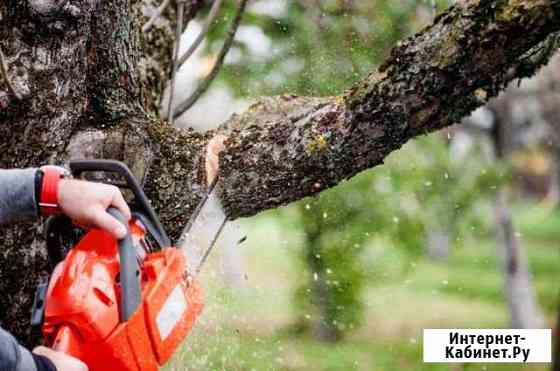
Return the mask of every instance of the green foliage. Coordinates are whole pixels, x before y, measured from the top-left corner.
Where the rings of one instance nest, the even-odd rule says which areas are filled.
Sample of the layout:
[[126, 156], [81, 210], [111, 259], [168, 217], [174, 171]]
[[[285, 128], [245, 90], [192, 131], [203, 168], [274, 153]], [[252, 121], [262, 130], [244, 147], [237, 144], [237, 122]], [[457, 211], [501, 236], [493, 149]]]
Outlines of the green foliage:
[[[417, 9], [420, 4], [415, 0], [350, 1], [328, 0], [309, 1], [303, 0], [289, 0], [284, 11], [273, 15], [261, 14], [249, 11], [245, 14], [243, 25], [267, 37], [271, 43], [271, 52], [266, 55], [254, 55], [245, 43], [237, 41], [233, 52], [237, 57], [225, 64], [219, 77], [239, 96], [249, 96], [272, 95], [286, 92], [311, 95], [331, 95], [340, 93], [353, 83], [366, 76], [384, 58], [399, 39], [412, 32]], [[217, 53], [228, 27], [234, 8], [234, 1], [225, 1], [225, 16], [220, 18], [210, 34], [208, 52], [212, 54]]]
[[[403, 258], [412, 262], [423, 254], [426, 244], [426, 232], [433, 229], [441, 230], [450, 235], [454, 245], [462, 246], [465, 240], [471, 240], [477, 236], [485, 237], [491, 232], [488, 219], [492, 214], [488, 206], [497, 188], [507, 179], [508, 170], [497, 163], [489, 163], [478, 146], [474, 146], [466, 156], [469, 160], [451, 158], [448, 143], [437, 136], [423, 138], [407, 145], [398, 153], [390, 157], [386, 165], [361, 174], [353, 179], [310, 199], [299, 202], [295, 217], [293, 210], [279, 212], [290, 224], [290, 232], [297, 232], [297, 227], [306, 237], [306, 247], [302, 254], [310, 270], [307, 281], [299, 290], [297, 296], [302, 315], [307, 314], [307, 322], [316, 323], [318, 315], [322, 324], [341, 337], [343, 333], [362, 324], [363, 306], [360, 299], [365, 280], [385, 280], [389, 267], [369, 264], [368, 259], [377, 259], [376, 253], [372, 253], [372, 240], [395, 249], [405, 252], [405, 256], [392, 257], [390, 261]], [[500, 294], [501, 286], [493, 286], [488, 295]], [[410, 265], [398, 266], [397, 272], [408, 269]], [[468, 283], [462, 283], [462, 290], [468, 290]], [[446, 289], [455, 290], [455, 286], [451, 285]], [[299, 214], [298, 222], [293, 220]]]
[[411, 191], [415, 194], [419, 206], [414, 217], [422, 220], [423, 229], [433, 229], [447, 232], [459, 242], [466, 236], [470, 236], [474, 233], [488, 234], [492, 211], [488, 208], [491, 197], [500, 186], [509, 180], [510, 170], [502, 163], [489, 161], [488, 156], [484, 154], [484, 141], [481, 137], [467, 153], [459, 156], [451, 154], [448, 142], [435, 135], [428, 137], [420, 138], [411, 145], [414, 149], [396, 157], [399, 165], [393, 167], [390, 175], [394, 185], [393, 192], [406, 193]]
[[[462, 248], [453, 250], [445, 265], [420, 256], [412, 260], [404, 248], [396, 248], [383, 236], [375, 237], [362, 251], [363, 264], [378, 272], [375, 280], [365, 280], [359, 301], [364, 303], [365, 318], [362, 327], [344, 340], [335, 344], [319, 342], [307, 335], [295, 337], [284, 329], [298, 319], [302, 311], [289, 300], [291, 294], [309, 274], [302, 272], [301, 256], [302, 242], [299, 229], [286, 231], [287, 224], [292, 228], [298, 224], [298, 209], [290, 208], [284, 212], [291, 220], [282, 219], [284, 226], [279, 226], [274, 212], [268, 212], [242, 222], [249, 233], [248, 241], [240, 246], [249, 259], [246, 269], [249, 284], [239, 287], [225, 283], [212, 273], [212, 267], [219, 269], [218, 254], [214, 255], [200, 277], [205, 288], [206, 304], [204, 314], [187, 339], [184, 348], [165, 369], [169, 371], [200, 370], [326, 370], [394, 371], [407, 370], [430, 371], [451, 371], [452, 365], [422, 363], [422, 329], [435, 327], [458, 328], [502, 328], [508, 325], [507, 303], [501, 291], [503, 287], [493, 236], [475, 236], [465, 240]], [[557, 268], [559, 255], [556, 241], [540, 240], [524, 236], [537, 294], [550, 326], [554, 323], [560, 273]], [[466, 370], [509, 371], [544, 371], [550, 368], [545, 364], [476, 364]], [[521, 231], [531, 228], [530, 217], [551, 212], [542, 206], [520, 204], [514, 210], [520, 210], [519, 225]]]
[[329, 217], [328, 212], [336, 212], [330, 203], [325, 209], [322, 204], [323, 200], [314, 200], [300, 204], [300, 215], [302, 228], [306, 239], [306, 247], [302, 252], [310, 272], [310, 276], [306, 284], [301, 286], [297, 296], [298, 302], [304, 313], [304, 321], [309, 322], [315, 327], [315, 333], [324, 339], [333, 340], [339, 340], [345, 331], [353, 328], [360, 324], [362, 320], [363, 307], [359, 299], [364, 280], [363, 270], [356, 256], [360, 253], [365, 237], [364, 233], [355, 234], [343, 226], [338, 227], [333, 224], [339, 221], [341, 217], [351, 217], [355, 210], [347, 208], [340, 209], [341, 213], [333, 218]]
[[560, 209], [549, 209], [536, 206], [533, 206], [528, 208], [526, 207], [515, 209], [514, 212], [516, 217], [515, 220], [518, 225], [523, 236], [530, 238], [534, 238], [544, 240], [557, 241], [560, 237]]

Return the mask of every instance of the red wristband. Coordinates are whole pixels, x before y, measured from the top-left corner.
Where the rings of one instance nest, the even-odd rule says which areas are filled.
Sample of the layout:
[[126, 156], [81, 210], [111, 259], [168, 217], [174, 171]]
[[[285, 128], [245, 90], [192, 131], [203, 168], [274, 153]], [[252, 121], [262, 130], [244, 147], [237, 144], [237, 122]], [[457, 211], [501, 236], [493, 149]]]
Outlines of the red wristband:
[[39, 203], [41, 215], [47, 216], [59, 213], [60, 209], [58, 203], [58, 187], [60, 180], [65, 176], [65, 169], [55, 166], [44, 166], [39, 169], [43, 172], [43, 175]]

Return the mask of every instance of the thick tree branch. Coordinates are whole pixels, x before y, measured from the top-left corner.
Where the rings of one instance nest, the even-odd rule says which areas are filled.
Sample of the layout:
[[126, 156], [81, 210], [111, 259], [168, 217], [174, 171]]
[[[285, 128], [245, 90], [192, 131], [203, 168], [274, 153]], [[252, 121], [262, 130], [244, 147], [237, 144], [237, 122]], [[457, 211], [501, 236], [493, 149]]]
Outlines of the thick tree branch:
[[500, 92], [511, 80], [529, 75], [538, 68], [520, 57], [560, 28], [560, 1], [511, 1], [471, 1], [462, 6], [456, 6], [438, 16], [434, 24], [400, 44], [380, 69], [340, 97], [324, 98], [309, 98], [288, 96], [265, 99], [254, 105], [244, 114], [232, 118], [221, 129], [229, 135], [221, 160], [222, 198], [229, 216], [233, 218], [252, 215], [262, 210], [284, 204], [318, 192], [371, 167], [381, 164], [386, 156], [414, 137], [454, 124]]

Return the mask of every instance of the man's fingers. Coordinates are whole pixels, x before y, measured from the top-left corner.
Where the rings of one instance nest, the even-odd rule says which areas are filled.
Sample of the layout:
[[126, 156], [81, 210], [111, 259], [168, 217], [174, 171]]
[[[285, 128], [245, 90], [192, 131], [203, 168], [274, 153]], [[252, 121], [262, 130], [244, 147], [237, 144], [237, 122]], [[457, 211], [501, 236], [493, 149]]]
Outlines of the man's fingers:
[[125, 217], [128, 221], [131, 217], [131, 213], [130, 209], [123, 196], [120, 190], [116, 189], [111, 202], [111, 205], [118, 209]]
[[106, 231], [113, 235], [115, 238], [120, 239], [124, 238], [127, 232], [127, 230], [125, 226], [111, 215], [107, 213], [107, 211], [100, 207], [95, 209], [92, 218], [93, 224], [97, 227]]

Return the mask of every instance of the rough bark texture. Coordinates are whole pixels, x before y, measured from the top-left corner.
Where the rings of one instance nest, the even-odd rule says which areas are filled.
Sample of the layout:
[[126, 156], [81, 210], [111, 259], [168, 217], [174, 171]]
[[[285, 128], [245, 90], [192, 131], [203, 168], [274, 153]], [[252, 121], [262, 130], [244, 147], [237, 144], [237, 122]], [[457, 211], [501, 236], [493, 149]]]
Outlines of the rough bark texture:
[[311, 98], [287, 96], [263, 100], [252, 107], [245, 114], [231, 119], [227, 126], [231, 128], [226, 152], [222, 158], [223, 198], [226, 208], [232, 217], [253, 215], [260, 210], [292, 201], [332, 186], [367, 168], [380, 164], [389, 153], [399, 148], [411, 138], [453, 124], [498, 93], [510, 80], [535, 72], [523, 57], [533, 47], [539, 44], [552, 32], [558, 30], [557, 18], [560, 5], [558, 1], [468, 1], [463, 7], [457, 6], [439, 16], [433, 25], [405, 41], [392, 51], [392, 56], [381, 68], [341, 97]]
[[[322, 190], [382, 162], [385, 157], [413, 137], [454, 123], [493, 96], [512, 79], [532, 74], [539, 64], [528, 58], [531, 50], [560, 28], [560, 0], [470, 0], [445, 12], [432, 25], [399, 45], [381, 69], [340, 97], [312, 98], [288, 96], [263, 99], [242, 115], [234, 117], [217, 130], [228, 134], [225, 151], [221, 157], [222, 199], [230, 219], [252, 215], [262, 210], [290, 202]], [[0, 3], [0, 44], [9, 60], [8, 76], [24, 99], [17, 102], [0, 84], [0, 167], [32, 166], [79, 157], [104, 157], [124, 160], [144, 182], [164, 222], [174, 237], [193, 209], [205, 185], [202, 163], [205, 145], [214, 133], [201, 134], [172, 128], [157, 119], [157, 106], [168, 75], [174, 14], [170, 8], [150, 35], [140, 34], [140, 28], [154, 3], [150, 0], [71, 0], [5, 0]], [[30, 224], [2, 230], [0, 262], [0, 316], [2, 324], [24, 340], [28, 334], [27, 321], [33, 283], [45, 266], [41, 241]], [[201, 2], [190, 0], [188, 13], [193, 17]]]

